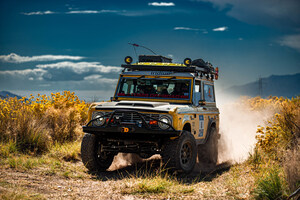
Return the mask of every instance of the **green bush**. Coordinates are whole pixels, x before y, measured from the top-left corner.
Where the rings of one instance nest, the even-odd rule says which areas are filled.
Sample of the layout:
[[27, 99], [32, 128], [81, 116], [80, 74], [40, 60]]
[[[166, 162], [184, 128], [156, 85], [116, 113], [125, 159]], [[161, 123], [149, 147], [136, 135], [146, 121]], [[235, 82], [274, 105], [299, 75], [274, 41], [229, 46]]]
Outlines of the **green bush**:
[[280, 177], [279, 170], [274, 167], [267, 170], [265, 175], [261, 178], [257, 178], [256, 183], [257, 186], [254, 192], [256, 199], [265, 199], [269, 200], [280, 199], [285, 199], [287, 198], [286, 189], [286, 185], [284, 179]]

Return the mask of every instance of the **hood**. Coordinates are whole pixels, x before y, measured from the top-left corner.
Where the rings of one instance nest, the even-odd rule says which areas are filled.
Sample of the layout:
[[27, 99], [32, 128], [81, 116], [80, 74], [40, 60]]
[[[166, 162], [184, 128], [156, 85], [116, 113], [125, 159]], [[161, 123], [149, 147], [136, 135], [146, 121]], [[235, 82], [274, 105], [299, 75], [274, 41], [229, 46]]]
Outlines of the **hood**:
[[136, 101], [121, 101], [117, 102], [106, 102], [100, 105], [98, 105], [96, 106], [96, 110], [107, 110], [124, 109], [128, 109], [142, 111], [158, 111], [167, 112], [172, 111], [179, 107], [185, 107], [185, 105], [173, 105], [167, 102], [154, 102]]

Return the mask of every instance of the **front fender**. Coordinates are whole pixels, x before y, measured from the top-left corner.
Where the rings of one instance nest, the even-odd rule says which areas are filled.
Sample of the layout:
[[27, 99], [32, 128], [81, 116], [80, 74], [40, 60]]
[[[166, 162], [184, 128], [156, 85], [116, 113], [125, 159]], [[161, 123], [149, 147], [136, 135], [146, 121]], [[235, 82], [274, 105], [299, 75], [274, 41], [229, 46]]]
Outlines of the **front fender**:
[[206, 133], [206, 137], [203, 139], [198, 140], [197, 143], [198, 144], [205, 144], [210, 136], [210, 131], [213, 126], [216, 127], [216, 119], [210, 118], [208, 124]]

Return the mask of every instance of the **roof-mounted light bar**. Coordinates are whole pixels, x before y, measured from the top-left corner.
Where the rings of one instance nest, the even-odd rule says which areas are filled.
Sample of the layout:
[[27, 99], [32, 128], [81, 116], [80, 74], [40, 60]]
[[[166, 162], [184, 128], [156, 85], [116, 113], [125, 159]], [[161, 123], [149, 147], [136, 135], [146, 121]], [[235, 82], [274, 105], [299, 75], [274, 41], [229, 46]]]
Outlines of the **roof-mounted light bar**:
[[[149, 56], [141, 55], [139, 58], [139, 62], [137, 63], [131, 64], [133, 60], [130, 56], [125, 57], [125, 65], [121, 65], [124, 69], [123, 71], [127, 70], [132, 71], [164, 71], [183, 72], [187, 72], [194, 73], [198, 76], [202, 77], [204, 76], [208, 79], [215, 79], [217, 80], [219, 76], [219, 69], [218, 67], [214, 68], [211, 63], [205, 61], [201, 59], [192, 60], [189, 58], [185, 58], [183, 64], [181, 64], [167, 62], [172, 60], [166, 57], [157, 55], [153, 56]], [[164, 59], [167, 59], [166, 63]]]

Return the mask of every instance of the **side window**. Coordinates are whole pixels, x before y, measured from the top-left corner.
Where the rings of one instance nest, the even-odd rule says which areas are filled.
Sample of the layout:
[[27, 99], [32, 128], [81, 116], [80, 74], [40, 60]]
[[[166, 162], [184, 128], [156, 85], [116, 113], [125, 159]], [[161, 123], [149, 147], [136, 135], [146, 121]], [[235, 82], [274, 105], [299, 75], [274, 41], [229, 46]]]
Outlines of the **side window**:
[[203, 87], [204, 91], [204, 100], [208, 102], [215, 102], [214, 91], [214, 87], [213, 85], [205, 84], [204, 85], [204, 89]]
[[201, 98], [201, 82], [199, 80], [195, 80], [195, 85], [194, 89], [195, 91], [193, 97], [193, 102], [195, 106], [198, 106], [199, 105], [199, 101]]
[[201, 91], [200, 88], [200, 81], [195, 81], [195, 92], [200, 92]]

